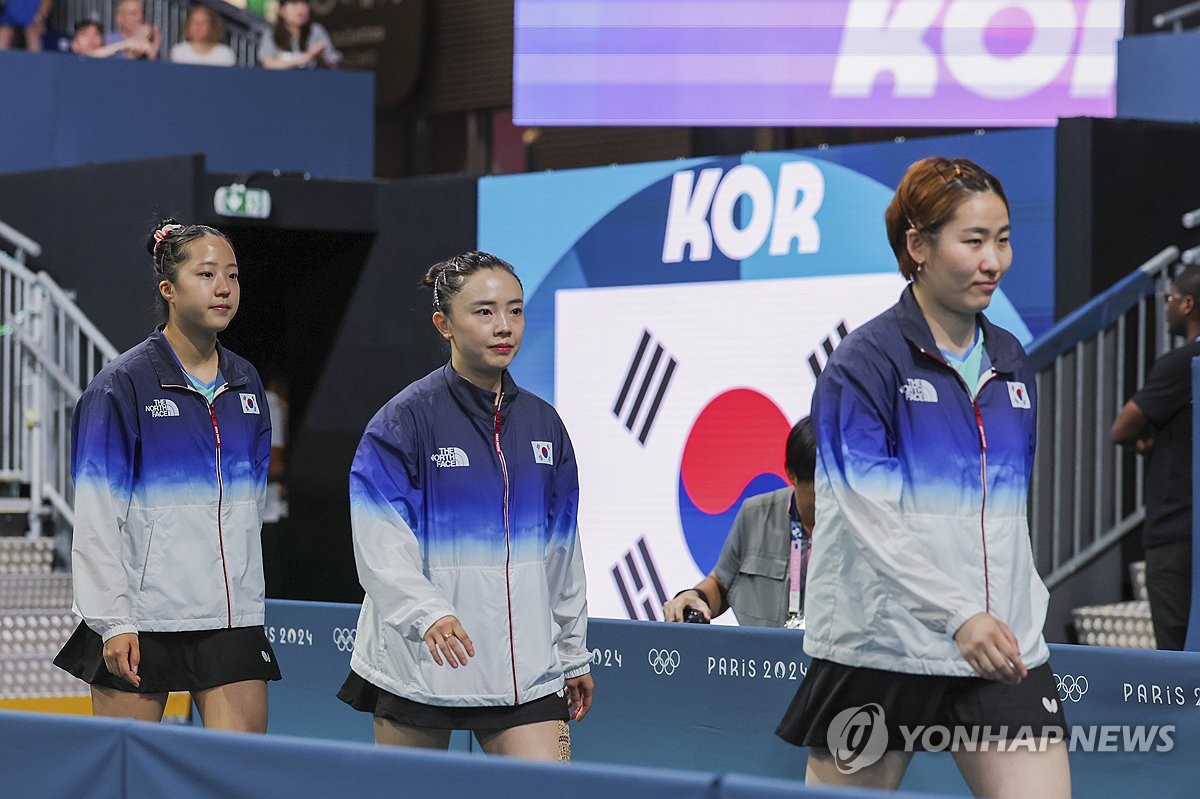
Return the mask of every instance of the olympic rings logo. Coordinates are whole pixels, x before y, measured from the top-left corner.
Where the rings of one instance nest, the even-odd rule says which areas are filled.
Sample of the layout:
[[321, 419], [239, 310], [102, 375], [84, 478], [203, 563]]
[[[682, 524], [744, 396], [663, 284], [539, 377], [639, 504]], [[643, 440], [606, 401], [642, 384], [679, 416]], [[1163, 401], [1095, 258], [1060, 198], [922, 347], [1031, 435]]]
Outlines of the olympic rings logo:
[[671, 676], [679, 666], [681, 661], [680, 655], [677, 650], [668, 650], [650, 649], [648, 652], [648, 662], [656, 674], [662, 676]]
[[1059, 695], [1065, 701], [1078, 702], [1087, 693], [1089, 686], [1086, 676], [1081, 675], [1077, 676], [1068, 674], [1063, 675], [1053, 674]]
[[353, 651], [356, 640], [356, 629], [341, 627], [333, 629], [332, 637], [335, 645], [338, 651], [346, 652]]

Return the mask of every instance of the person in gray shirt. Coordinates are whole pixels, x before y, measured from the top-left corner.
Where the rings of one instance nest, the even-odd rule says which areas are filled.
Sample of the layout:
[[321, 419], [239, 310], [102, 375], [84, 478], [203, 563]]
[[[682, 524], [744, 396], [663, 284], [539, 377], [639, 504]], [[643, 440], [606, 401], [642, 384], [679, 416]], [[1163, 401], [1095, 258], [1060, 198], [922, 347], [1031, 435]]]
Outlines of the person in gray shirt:
[[323, 25], [312, 20], [311, 8], [307, 0], [280, 0], [276, 23], [273, 29], [264, 31], [259, 44], [258, 60], [267, 69], [313, 69], [318, 67], [337, 68], [343, 58], [342, 53], [335, 49], [329, 33]]
[[680, 592], [663, 606], [664, 620], [707, 622], [732, 607], [740, 625], [772, 627], [802, 626], [804, 581], [815, 515], [815, 441], [810, 419], [806, 416], [794, 425], [788, 435], [785, 448], [785, 471], [791, 486], [748, 498], [740, 508], [713, 570], [695, 586]]

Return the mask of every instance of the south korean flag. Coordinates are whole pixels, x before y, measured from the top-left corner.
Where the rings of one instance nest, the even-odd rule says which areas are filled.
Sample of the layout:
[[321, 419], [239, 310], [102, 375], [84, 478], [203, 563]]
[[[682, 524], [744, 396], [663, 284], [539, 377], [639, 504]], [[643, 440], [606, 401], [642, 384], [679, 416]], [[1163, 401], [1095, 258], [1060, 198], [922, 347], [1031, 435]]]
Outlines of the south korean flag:
[[[663, 600], [699, 581], [712, 568], [739, 505], [748, 496], [786, 486], [783, 461], [787, 432], [809, 411], [812, 390], [828, 356], [845, 335], [895, 303], [906, 282], [896, 273], [868, 275], [561, 290], [556, 295], [555, 405], [572, 436], [580, 471], [579, 523], [587, 568], [589, 612], [602, 617], [660, 619]], [[604, 320], [598, 335], [595, 320]]]

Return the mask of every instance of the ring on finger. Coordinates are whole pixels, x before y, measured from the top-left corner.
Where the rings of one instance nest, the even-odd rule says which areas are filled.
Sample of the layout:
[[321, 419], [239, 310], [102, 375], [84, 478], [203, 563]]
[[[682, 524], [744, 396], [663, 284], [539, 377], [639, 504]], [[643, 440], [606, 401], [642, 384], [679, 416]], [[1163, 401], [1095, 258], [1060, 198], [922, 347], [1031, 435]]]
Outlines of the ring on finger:
[[454, 636], [453, 632], [445, 632], [441, 635], [443, 639], [449, 639]]

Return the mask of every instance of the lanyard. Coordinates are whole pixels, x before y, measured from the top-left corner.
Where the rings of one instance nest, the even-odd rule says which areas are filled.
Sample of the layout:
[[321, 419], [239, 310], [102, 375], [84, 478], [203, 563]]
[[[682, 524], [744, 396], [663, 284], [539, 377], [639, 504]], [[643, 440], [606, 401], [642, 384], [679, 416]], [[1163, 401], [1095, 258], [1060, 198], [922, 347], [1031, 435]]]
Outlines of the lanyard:
[[807, 563], [811, 549], [811, 538], [805, 535], [803, 527], [796, 519], [791, 520], [791, 545], [789, 559], [789, 598], [788, 609], [789, 615], [800, 616], [803, 611], [803, 602], [807, 571]]

